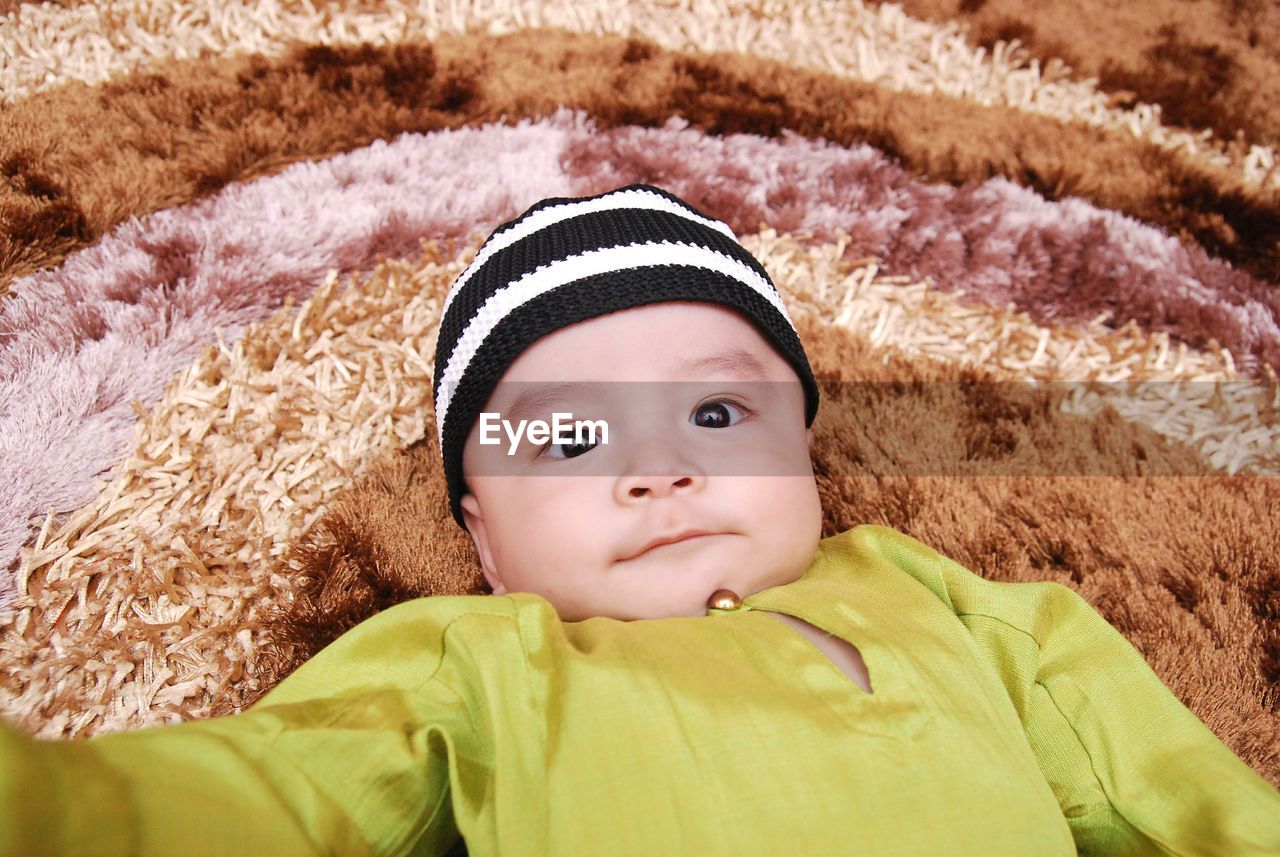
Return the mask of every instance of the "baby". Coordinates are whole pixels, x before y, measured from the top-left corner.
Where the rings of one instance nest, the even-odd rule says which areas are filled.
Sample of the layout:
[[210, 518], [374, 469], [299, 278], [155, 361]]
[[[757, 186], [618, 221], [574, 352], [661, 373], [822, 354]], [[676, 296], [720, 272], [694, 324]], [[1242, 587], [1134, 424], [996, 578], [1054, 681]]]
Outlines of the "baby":
[[[633, 188], [592, 200], [544, 203], [495, 236], [454, 290], [449, 302], [496, 305], [493, 315], [468, 316], [474, 330], [458, 336], [466, 342], [486, 339], [479, 352], [442, 338], [436, 366], [441, 442], [457, 502], [493, 593], [536, 592], [569, 622], [603, 616], [627, 620], [703, 615], [716, 592], [747, 595], [798, 579], [811, 563], [820, 537], [822, 513], [808, 452], [818, 392], [794, 329], [765, 272], [724, 227], [654, 189]], [[459, 387], [484, 382], [466, 376], [467, 368], [485, 380], [504, 370], [485, 412], [550, 423], [555, 414], [599, 417], [613, 431], [614, 441], [567, 453], [561, 444], [526, 445], [517, 451], [482, 441], [483, 420], [461, 410]], [[856, 674], [853, 679], [866, 688], [868, 678], [855, 647], [782, 614], [768, 614], [789, 621]], [[522, 286], [537, 298], [502, 318], [513, 258], [540, 279]], [[456, 453], [461, 424], [472, 423], [459, 466]], [[631, 244], [610, 245], [627, 234]]]
[[437, 425], [453, 517], [469, 532], [493, 595], [420, 598], [385, 611], [338, 639], [242, 715], [72, 742], [37, 742], [0, 729], [0, 854], [443, 854], [462, 840], [471, 854], [1280, 854], [1280, 794], [1242, 762], [1164, 687], [1136, 650], [1070, 589], [1059, 584], [987, 582], [912, 539], [881, 527], [861, 527], [821, 540], [821, 508], [808, 453], [819, 390], [793, 326], [767, 274], [722, 225], [659, 189], [635, 185], [592, 198], [546, 200], [497, 230], [449, 292], [438, 338], [435, 384]]

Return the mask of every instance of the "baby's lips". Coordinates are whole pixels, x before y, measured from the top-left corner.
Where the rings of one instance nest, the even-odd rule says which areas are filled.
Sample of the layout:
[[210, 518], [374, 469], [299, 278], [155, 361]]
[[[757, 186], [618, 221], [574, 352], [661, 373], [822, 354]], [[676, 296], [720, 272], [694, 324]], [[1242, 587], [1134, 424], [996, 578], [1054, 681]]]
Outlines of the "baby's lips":
[[723, 535], [724, 533], [708, 530], [699, 530], [691, 529], [656, 537], [651, 539], [635, 550], [623, 556], [619, 561], [625, 561], [637, 558], [654, 549], [695, 539], [712, 536]]

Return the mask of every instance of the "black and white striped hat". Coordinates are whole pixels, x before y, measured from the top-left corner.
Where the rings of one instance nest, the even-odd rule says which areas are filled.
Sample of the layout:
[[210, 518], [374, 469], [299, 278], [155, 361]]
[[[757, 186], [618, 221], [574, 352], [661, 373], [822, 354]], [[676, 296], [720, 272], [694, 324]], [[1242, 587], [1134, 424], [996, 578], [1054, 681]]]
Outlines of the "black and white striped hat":
[[460, 504], [466, 489], [461, 466], [466, 438], [501, 377], [521, 353], [541, 337], [568, 325], [615, 311], [666, 301], [707, 301], [735, 309], [745, 316], [791, 365], [804, 385], [807, 426], [812, 424], [820, 398], [805, 352], [777, 291], [761, 264], [739, 244], [728, 226], [697, 211], [676, 196], [650, 185], [632, 185], [593, 197], [545, 199], [493, 232], [452, 286], [445, 302], [435, 358], [434, 394], [438, 436], [454, 519], [464, 527]]

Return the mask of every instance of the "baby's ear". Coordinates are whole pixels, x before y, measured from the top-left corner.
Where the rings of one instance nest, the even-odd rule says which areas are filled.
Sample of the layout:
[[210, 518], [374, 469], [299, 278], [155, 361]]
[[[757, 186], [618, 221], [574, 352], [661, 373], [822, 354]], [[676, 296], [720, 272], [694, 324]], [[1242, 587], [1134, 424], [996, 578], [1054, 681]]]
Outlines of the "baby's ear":
[[493, 591], [493, 595], [504, 595], [506, 590], [496, 567], [485, 521], [478, 500], [471, 494], [465, 494], [461, 499], [460, 504], [465, 525], [475, 544], [484, 576]]
[[806, 432], [807, 444], [811, 449], [813, 442], [813, 433], [812, 429], [807, 429]]

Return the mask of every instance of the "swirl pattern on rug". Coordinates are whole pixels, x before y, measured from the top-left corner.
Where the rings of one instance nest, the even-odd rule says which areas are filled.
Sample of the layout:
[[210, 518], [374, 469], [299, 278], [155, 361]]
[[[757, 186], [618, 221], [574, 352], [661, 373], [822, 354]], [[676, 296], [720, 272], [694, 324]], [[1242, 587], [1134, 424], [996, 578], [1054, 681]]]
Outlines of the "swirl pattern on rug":
[[[638, 180], [663, 185], [731, 226], [771, 272], [797, 322], [824, 391], [814, 450], [828, 534], [868, 521], [905, 530], [992, 580], [1056, 580], [1075, 589], [1132, 641], [1172, 691], [1245, 761], [1280, 786], [1280, 546], [1276, 369], [1280, 364], [1280, 177], [1275, 172], [1276, 116], [1253, 95], [1275, 76], [1274, 60], [1250, 41], [1277, 25], [1262, 8], [1190, 39], [1166, 28], [1217, 3], [1152, 4], [1149, 19], [1086, 50], [1047, 39], [1067, 4], [825, 3], [577, 4], [569, 11], [513, 0], [459, 8], [386, 0], [301, 4], [109, 0], [9, 6], [3, 22], [0, 224], [0, 711], [35, 735], [72, 736], [226, 713], [249, 704], [339, 632], [394, 602], [427, 594], [483, 592], [470, 543], [448, 517], [432, 432], [431, 361], [443, 294], [485, 233], [541, 197], [589, 194]], [[1220, 82], [1200, 100], [1160, 76], [1181, 56], [1187, 79]]]

